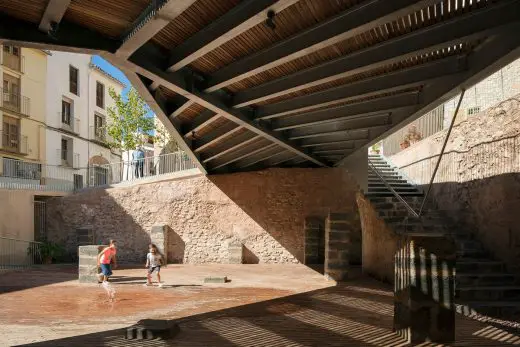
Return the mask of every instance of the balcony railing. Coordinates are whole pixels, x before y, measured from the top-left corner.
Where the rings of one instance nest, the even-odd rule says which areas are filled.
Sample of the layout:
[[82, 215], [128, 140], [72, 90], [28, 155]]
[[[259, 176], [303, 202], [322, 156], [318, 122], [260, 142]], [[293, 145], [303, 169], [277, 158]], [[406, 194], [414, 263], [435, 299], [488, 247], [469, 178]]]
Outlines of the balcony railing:
[[10, 152], [18, 154], [28, 154], [28, 137], [24, 135], [19, 135], [13, 136], [10, 134], [0, 130], [1, 139], [2, 137], [1, 144], [1, 148], [3, 151]]
[[103, 127], [97, 127], [91, 124], [90, 129], [90, 134], [89, 138], [94, 141], [101, 143], [107, 143], [109, 139], [108, 137], [107, 130]]
[[42, 243], [33, 241], [22, 240], [5, 237], [0, 237], [0, 269], [21, 269], [30, 267], [36, 264], [40, 264], [43, 262], [42, 251]]
[[80, 157], [79, 153], [73, 153], [69, 150], [61, 149], [57, 149], [57, 154], [61, 161], [61, 166], [77, 169], [79, 169], [80, 165]]
[[0, 102], [0, 107], [7, 110], [19, 113], [26, 116], [30, 116], [30, 98], [0, 88], [1, 99]]
[[3, 50], [1, 55], [0, 53], [0, 64], [9, 68], [15, 71], [17, 71], [23, 73], [25, 72], [25, 59], [23, 56], [11, 54], [4, 51]]
[[72, 115], [68, 116], [68, 117], [61, 112], [58, 112], [58, 118], [61, 123], [61, 127], [62, 129], [72, 133], [79, 134], [80, 132], [80, 119], [72, 116]]

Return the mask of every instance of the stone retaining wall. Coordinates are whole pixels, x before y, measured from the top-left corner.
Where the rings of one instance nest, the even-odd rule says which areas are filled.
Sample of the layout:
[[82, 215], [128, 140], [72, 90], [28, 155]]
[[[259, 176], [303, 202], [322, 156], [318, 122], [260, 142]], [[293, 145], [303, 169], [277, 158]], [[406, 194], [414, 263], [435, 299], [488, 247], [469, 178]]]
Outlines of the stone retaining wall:
[[342, 168], [329, 169], [272, 169], [261, 171], [201, 177], [129, 187], [87, 190], [67, 197], [54, 199], [48, 201], [48, 233], [51, 240], [65, 243], [71, 252], [77, 252], [75, 229], [87, 225], [92, 226], [98, 242], [106, 243], [111, 237], [118, 241], [118, 260], [122, 262], [144, 262], [152, 226], [162, 224], [169, 226], [167, 256], [170, 262], [197, 263], [225, 263], [237, 261], [237, 256], [230, 255], [229, 244], [243, 243], [243, 261], [265, 263], [304, 262], [304, 222], [306, 216], [317, 216], [325, 219], [330, 211], [356, 212], [357, 208], [355, 198], [357, 186], [351, 177]]

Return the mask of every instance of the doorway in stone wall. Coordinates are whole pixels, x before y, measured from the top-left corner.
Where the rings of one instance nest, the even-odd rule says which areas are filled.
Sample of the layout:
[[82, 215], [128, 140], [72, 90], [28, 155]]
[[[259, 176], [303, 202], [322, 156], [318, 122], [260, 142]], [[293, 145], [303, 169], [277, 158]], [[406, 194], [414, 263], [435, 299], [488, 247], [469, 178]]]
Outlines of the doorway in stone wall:
[[315, 216], [305, 217], [305, 223], [304, 228], [305, 232], [304, 239], [304, 262], [307, 266], [320, 273], [324, 274], [325, 252], [325, 218]]

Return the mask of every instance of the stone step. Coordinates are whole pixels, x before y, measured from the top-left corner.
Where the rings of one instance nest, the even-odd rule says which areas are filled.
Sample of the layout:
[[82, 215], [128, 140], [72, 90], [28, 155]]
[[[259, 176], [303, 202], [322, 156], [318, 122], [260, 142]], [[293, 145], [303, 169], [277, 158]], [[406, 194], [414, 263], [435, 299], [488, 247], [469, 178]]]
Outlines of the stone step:
[[466, 248], [464, 249], [458, 249], [456, 253], [458, 258], [480, 258], [487, 257], [488, 253], [484, 249], [480, 248]]
[[[405, 181], [403, 182], [396, 182], [398, 183], [387, 182], [391, 187], [395, 189], [398, 188], [408, 188], [408, 187], [416, 189], [416, 187], [409, 183]], [[375, 187], [373, 188], [380, 187], [386, 187], [386, 186], [383, 182], [379, 181], [377, 182], [369, 182], [368, 184], [368, 188], [370, 188]]]
[[489, 301], [496, 300], [500, 301], [503, 300], [507, 301], [512, 300], [520, 300], [520, 286], [457, 286], [455, 289], [455, 296], [462, 301]]
[[[365, 193], [365, 196], [370, 197], [387, 197], [394, 196], [394, 194], [393, 193], [389, 191], [390, 192], [369, 192]], [[421, 192], [401, 192], [403, 193], [399, 193], [399, 195], [404, 196], [423, 196], [423, 193]]]
[[456, 267], [457, 273], [467, 274], [470, 273], [502, 273], [506, 270], [504, 262], [485, 259], [475, 259], [468, 258], [464, 259], [458, 259], [456, 262]]
[[[400, 173], [392, 169], [387, 169], [389, 170], [378, 170], [379, 175], [384, 176], [382, 177], [389, 176], [393, 176], [400, 175]], [[377, 176], [377, 174], [373, 171], [371, 169], [368, 175], [371, 176]]]
[[[400, 186], [402, 187], [392, 187], [392, 189], [398, 193], [405, 192], [420, 192], [414, 187], [404, 187]], [[374, 192], [383, 191], [387, 192], [391, 190], [385, 186], [381, 187], [370, 187], [369, 185], [368, 190], [370, 192]]]
[[512, 274], [496, 272], [497, 273], [479, 273], [469, 274], [461, 273], [457, 271], [455, 279], [457, 286], [481, 286], [520, 285], [520, 276]]
[[520, 301], [504, 301], [506, 300], [498, 301], [461, 301], [457, 300], [456, 307], [456, 312], [469, 317], [476, 314], [486, 315], [490, 316], [499, 317], [517, 317], [520, 313]]
[[[391, 185], [396, 184], [411, 184], [407, 181], [402, 179], [385, 179], [386, 183]], [[377, 178], [373, 179], [369, 179], [368, 182], [369, 186], [371, 184], [384, 184], [381, 179]]]

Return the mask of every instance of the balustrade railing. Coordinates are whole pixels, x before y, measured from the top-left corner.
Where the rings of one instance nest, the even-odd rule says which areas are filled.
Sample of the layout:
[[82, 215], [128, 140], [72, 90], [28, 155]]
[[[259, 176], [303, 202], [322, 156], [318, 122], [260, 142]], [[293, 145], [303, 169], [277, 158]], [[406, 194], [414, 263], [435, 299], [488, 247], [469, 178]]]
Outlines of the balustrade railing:
[[42, 244], [39, 242], [22, 240], [0, 236], [0, 269], [15, 269], [26, 268], [43, 262], [41, 250]]
[[30, 98], [19, 94], [19, 93], [4, 89], [0, 87], [0, 94], [2, 95], [0, 101], [0, 107], [4, 109], [18, 113], [25, 116], [30, 116]]

